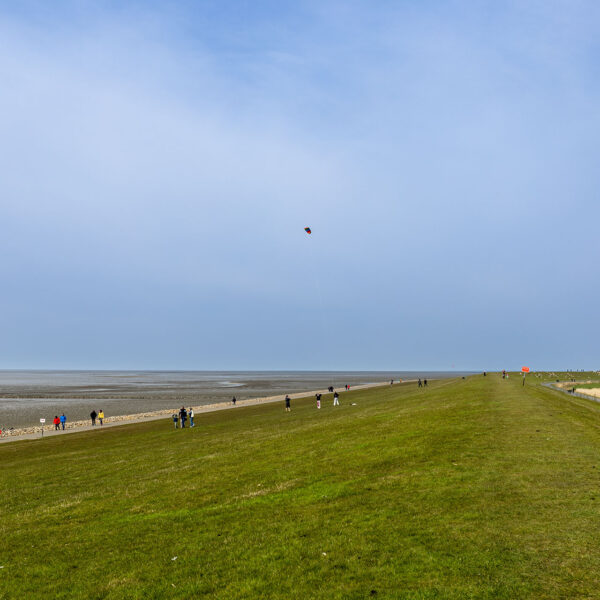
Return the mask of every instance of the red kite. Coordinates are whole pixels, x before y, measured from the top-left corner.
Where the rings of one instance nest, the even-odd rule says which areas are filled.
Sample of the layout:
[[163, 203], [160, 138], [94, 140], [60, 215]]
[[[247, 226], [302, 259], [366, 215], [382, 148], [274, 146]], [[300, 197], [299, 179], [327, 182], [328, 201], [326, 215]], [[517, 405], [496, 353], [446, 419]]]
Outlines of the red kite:
[[312, 233], [310, 228], [309, 227], [305, 227], [304, 229], [307, 234], [311, 234]]

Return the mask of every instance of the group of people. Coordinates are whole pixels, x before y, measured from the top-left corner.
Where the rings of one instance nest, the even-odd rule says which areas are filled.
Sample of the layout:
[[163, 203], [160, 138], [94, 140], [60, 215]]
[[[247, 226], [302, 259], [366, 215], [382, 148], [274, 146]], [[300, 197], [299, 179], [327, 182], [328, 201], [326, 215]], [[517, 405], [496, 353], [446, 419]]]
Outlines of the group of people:
[[178, 413], [173, 413], [172, 417], [174, 424], [175, 429], [180, 427], [183, 429], [189, 417], [190, 427], [194, 427], [194, 411], [192, 407], [186, 410], [186, 409], [183, 405]]
[[427, 387], [428, 384], [427, 379], [421, 380], [421, 378], [419, 378], [418, 381], [418, 387]]
[[59, 417], [60, 416], [55, 416], [53, 420], [53, 423], [55, 427], [55, 430], [60, 430], [60, 429], [64, 430], [67, 419], [64, 413]]
[[[291, 400], [289, 395], [285, 395], [285, 408], [286, 412], [291, 412]], [[317, 409], [321, 408], [322, 393], [318, 392], [315, 395], [317, 405]], [[333, 397], [333, 406], [339, 406], [339, 393], [335, 390]], [[333, 391], [332, 386], [327, 390]]]
[[90, 414], [91, 422], [92, 426], [96, 426], [96, 420], [98, 419], [99, 422], [102, 427], [103, 423], [103, 420], [104, 422], [105, 416], [103, 411], [101, 408], [97, 413], [95, 409], [94, 408]]
[[[55, 431], [61, 430], [65, 430], [67, 419], [66, 415], [63, 412], [60, 416], [56, 415], [53, 420]], [[96, 426], [97, 419], [102, 427], [105, 417], [103, 410], [101, 408], [98, 412], [94, 409], [90, 414], [91, 424], [92, 426]]]

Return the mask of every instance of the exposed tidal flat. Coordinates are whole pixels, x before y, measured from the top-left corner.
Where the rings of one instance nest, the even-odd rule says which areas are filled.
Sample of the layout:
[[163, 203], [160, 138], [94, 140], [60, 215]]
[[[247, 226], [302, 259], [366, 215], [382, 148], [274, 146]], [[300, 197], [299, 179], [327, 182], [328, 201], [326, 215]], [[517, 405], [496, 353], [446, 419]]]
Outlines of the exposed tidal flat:
[[200, 406], [230, 400], [234, 395], [239, 400], [290, 393], [306, 392], [331, 386], [338, 388], [390, 380], [421, 378], [437, 379], [456, 375], [458, 373], [390, 371], [333, 372], [313, 371], [44, 371], [40, 370], [18, 371], [0, 370], [0, 429], [34, 426], [43, 417], [48, 424], [55, 415], [65, 414], [70, 422], [88, 418], [92, 409], [102, 409], [108, 417], [126, 415], [177, 408], [182, 405]]

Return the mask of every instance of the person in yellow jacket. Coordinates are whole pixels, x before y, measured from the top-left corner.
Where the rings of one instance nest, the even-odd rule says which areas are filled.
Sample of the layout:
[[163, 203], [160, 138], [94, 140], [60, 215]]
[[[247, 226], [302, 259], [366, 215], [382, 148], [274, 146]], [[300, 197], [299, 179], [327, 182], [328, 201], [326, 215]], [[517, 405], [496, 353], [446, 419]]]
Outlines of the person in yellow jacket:
[[102, 409], [101, 408], [98, 414], [98, 418], [101, 426], [103, 425], [103, 421], [105, 417], [104, 413]]

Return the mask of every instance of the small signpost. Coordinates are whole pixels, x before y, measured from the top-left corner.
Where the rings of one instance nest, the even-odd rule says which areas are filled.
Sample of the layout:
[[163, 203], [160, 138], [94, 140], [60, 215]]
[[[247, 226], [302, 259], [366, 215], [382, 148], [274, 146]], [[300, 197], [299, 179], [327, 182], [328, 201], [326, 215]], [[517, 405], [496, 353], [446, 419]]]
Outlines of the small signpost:
[[523, 374], [523, 387], [525, 384], [525, 380], [526, 374], [530, 372], [530, 368], [527, 366], [523, 366], [521, 370]]
[[41, 434], [43, 438], [44, 426], [46, 419], [44, 418], [40, 418], [41, 428], [42, 433]]

